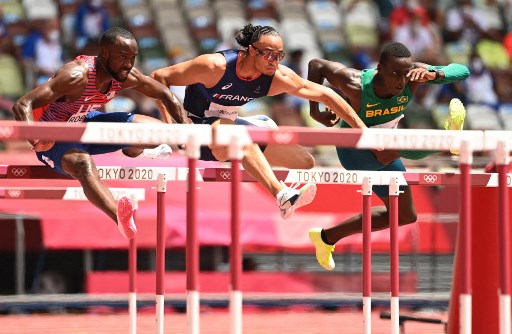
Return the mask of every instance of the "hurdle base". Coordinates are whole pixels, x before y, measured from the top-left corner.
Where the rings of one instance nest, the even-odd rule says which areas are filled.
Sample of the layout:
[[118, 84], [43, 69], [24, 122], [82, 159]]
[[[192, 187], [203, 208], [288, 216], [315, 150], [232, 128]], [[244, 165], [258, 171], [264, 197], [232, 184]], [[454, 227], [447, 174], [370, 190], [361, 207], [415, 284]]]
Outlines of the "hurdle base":
[[[432, 318], [428, 317], [423, 317], [412, 315], [399, 315], [398, 320], [401, 332], [405, 332], [405, 324], [407, 321], [425, 323], [435, 324], [439, 324], [444, 326], [444, 331], [447, 332], [448, 326], [448, 322], [441, 319]], [[391, 313], [389, 312], [381, 312], [380, 315], [380, 319], [386, 319], [391, 320]]]

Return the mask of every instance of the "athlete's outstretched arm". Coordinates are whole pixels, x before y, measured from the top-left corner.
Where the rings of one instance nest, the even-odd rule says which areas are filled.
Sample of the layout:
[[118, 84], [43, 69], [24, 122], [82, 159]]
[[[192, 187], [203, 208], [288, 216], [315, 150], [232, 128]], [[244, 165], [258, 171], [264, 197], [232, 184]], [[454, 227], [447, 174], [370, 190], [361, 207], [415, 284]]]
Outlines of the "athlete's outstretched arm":
[[[187, 119], [185, 111], [182, 105], [176, 96], [168, 88], [152, 78], [143, 74], [137, 68], [132, 68], [129, 78], [126, 83], [126, 88], [131, 88], [150, 98], [156, 99], [157, 105], [162, 117], [166, 123], [174, 123], [173, 120], [177, 123], [181, 124], [186, 122]], [[125, 88], [125, 84], [123, 82], [123, 88]]]
[[[308, 75], [307, 79], [312, 82], [322, 85], [325, 79], [334, 87], [339, 89], [345, 93], [346, 87], [351, 82], [351, 74], [346, 66], [342, 64], [322, 59], [312, 59], [308, 65]], [[330, 110], [320, 111], [318, 102], [310, 100], [310, 116], [317, 121], [327, 126], [332, 126], [336, 123], [332, 118]]]
[[[32, 90], [17, 100], [13, 106], [12, 110], [17, 121], [33, 122], [33, 109], [45, 106], [54, 101], [61, 99], [72, 98], [81, 94], [86, 85], [87, 79], [88, 67], [82, 62], [74, 61], [64, 65], [62, 68], [57, 71], [54, 78]], [[37, 151], [45, 151], [53, 146], [54, 141], [39, 140], [28, 140]]]
[[437, 66], [416, 62], [413, 65], [413, 69], [407, 74], [411, 81], [421, 83], [425, 82], [437, 84], [441, 84], [452, 83], [464, 80], [470, 75], [470, 71], [465, 65], [454, 63], [444, 66]]
[[67, 64], [57, 71], [53, 79], [37, 87], [17, 100], [12, 109], [16, 119], [22, 121], [33, 122], [33, 116], [32, 112], [33, 108], [37, 108], [45, 106], [54, 101], [67, 96], [80, 95], [85, 87], [88, 68], [81, 62], [74, 61]]
[[200, 83], [208, 87], [214, 86], [221, 78], [224, 72], [226, 64], [225, 58], [220, 54], [206, 54], [197, 57], [194, 59], [177, 64], [154, 71], [150, 76], [167, 87], [172, 86], [185, 86]]
[[308, 64], [308, 74], [307, 79], [311, 81], [322, 85], [325, 79], [334, 87], [341, 89], [346, 83], [345, 74], [341, 71], [348, 68], [343, 64], [322, 59], [312, 59]]
[[273, 82], [268, 95], [276, 95], [282, 93], [288, 93], [308, 100], [322, 103], [332, 110], [337, 115], [343, 119], [353, 128], [366, 128], [366, 126], [351, 106], [338, 94], [331, 89], [327, 87], [302, 78], [285, 66], [280, 65], [278, 70], [275, 75]]

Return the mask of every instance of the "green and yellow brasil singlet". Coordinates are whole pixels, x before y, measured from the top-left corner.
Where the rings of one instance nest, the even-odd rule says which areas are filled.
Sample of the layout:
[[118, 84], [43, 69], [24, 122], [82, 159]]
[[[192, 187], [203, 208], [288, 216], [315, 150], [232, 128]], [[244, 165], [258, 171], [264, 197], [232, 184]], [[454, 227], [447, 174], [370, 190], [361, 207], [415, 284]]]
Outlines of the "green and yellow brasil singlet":
[[[369, 127], [380, 125], [391, 122], [403, 114], [406, 106], [411, 102], [412, 94], [409, 84], [407, 83], [403, 90], [398, 96], [394, 96], [388, 99], [378, 98], [375, 94], [373, 87], [373, 81], [375, 69], [364, 69], [361, 74], [361, 82], [362, 90], [361, 105], [359, 111], [357, 111], [358, 115], [365, 124]], [[351, 127], [344, 120], [340, 127], [347, 128]]]
[[[391, 128], [395, 127], [399, 119], [404, 113], [406, 107], [411, 101], [413, 95], [408, 82], [405, 86], [403, 90], [399, 95], [386, 99], [378, 98], [375, 94], [373, 87], [373, 80], [376, 69], [364, 69], [361, 74], [361, 80], [362, 92], [360, 109], [357, 113], [366, 126], [371, 127], [378, 127]], [[427, 151], [405, 150], [401, 150], [400, 155], [404, 158], [416, 160], [421, 159], [429, 155], [436, 153], [438, 151]], [[341, 125], [342, 128], [350, 128], [349, 124], [342, 120]]]

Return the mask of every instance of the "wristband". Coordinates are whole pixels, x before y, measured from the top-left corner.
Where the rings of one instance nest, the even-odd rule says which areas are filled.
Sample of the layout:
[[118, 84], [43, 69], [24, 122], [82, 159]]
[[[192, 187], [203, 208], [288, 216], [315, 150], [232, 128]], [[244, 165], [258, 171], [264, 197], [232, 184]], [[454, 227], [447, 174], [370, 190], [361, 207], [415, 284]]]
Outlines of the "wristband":
[[433, 67], [431, 67], [427, 70], [430, 72], [434, 72], [435, 74], [436, 75], [434, 80], [435, 80], [439, 79], [440, 75], [439, 70], [436, 68], [432, 66]]

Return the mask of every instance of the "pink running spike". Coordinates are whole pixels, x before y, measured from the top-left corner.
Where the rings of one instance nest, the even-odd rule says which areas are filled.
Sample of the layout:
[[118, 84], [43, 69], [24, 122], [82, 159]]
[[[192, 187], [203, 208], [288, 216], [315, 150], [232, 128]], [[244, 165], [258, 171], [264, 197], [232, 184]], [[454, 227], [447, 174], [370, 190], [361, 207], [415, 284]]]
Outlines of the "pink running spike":
[[134, 238], [137, 231], [136, 226], [133, 219], [134, 209], [133, 205], [128, 197], [124, 196], [119, 199], [117, 209], [118, 227], [121, 233], [125, 238], [130, 239]]

